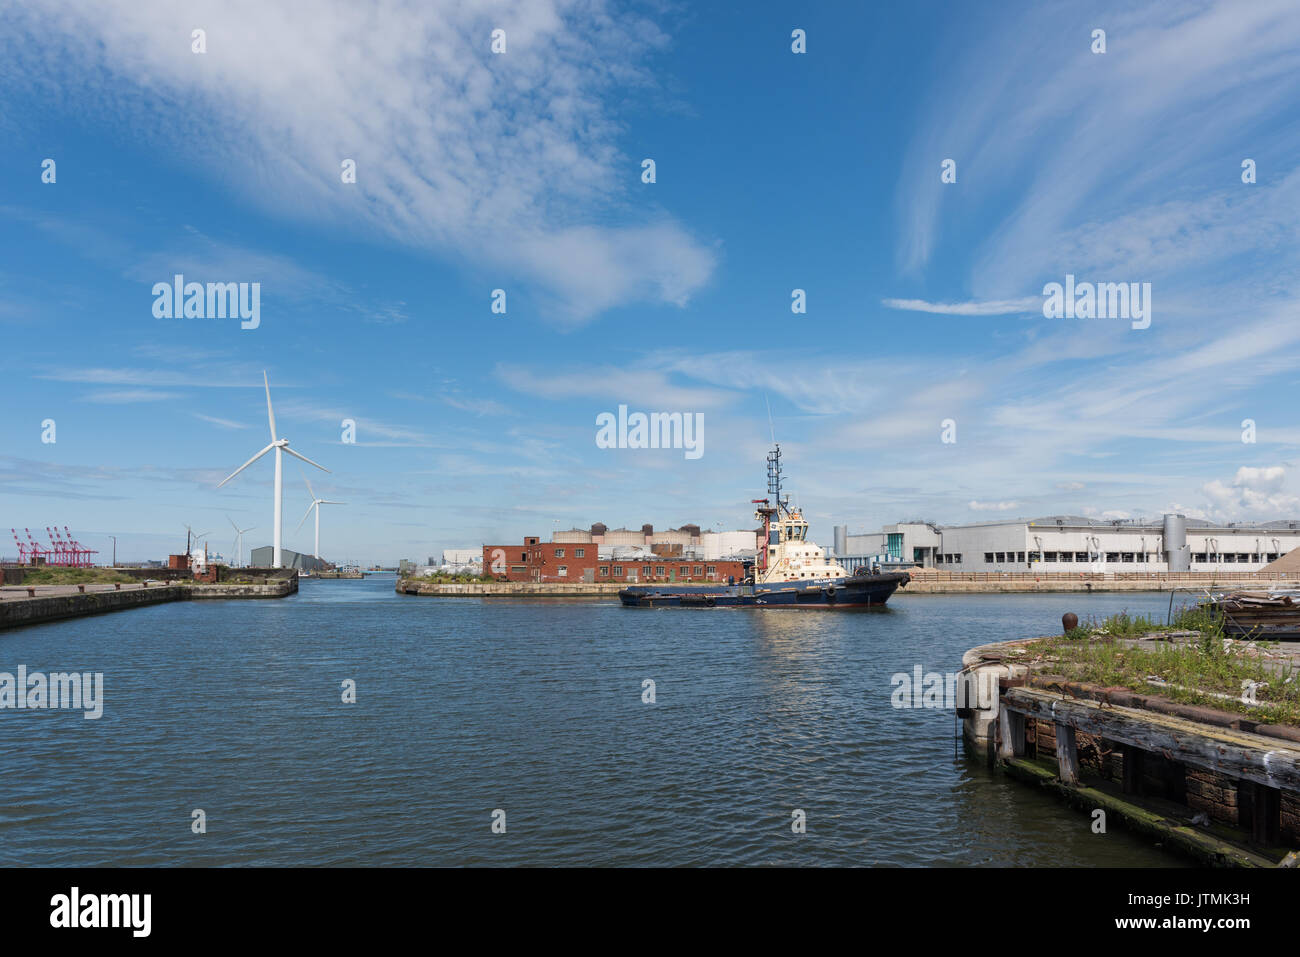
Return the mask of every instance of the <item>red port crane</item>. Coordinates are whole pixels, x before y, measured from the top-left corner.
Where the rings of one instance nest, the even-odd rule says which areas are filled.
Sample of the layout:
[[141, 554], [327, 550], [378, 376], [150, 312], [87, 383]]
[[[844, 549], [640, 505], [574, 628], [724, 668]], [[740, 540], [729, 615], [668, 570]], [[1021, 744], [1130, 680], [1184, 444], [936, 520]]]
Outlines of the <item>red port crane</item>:
[[97, 554], [97, 550], [90, 549], [82, 545], [72, 537], [69, 527], [65, 525], [64, 530], [77, 567], [90, 567], [93, 563], [91, 556]]
[[25, 527], [24, 531], [28, 540], [28, 545], [27, 550], [30, 564], [49, 563], [49, 558], [51, 554], [50, 550], [41, 547], [32, 536], [29, 529]]

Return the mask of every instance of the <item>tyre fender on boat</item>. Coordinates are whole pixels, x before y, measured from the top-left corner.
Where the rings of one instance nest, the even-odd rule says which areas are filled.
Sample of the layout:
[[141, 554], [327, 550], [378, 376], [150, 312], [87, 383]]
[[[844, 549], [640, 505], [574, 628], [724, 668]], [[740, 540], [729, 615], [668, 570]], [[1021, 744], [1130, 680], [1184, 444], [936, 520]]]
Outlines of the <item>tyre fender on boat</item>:
[[837, 586], [834, 584], [826, 586], [823, 590], [824, 594], [827, 600], [832, 602], [836, 600], [837, 594]]

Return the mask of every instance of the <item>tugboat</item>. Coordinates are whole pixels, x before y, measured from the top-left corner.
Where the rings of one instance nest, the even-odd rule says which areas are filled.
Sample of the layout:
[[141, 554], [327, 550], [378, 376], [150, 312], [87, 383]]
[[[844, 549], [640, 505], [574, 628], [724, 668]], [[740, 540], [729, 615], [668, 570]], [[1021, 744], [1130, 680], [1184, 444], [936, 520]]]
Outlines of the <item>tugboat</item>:
[[755, 517], [763, 522], [764, 549], [760, 550], [754, 563], [746, 563], [746, 577], [739, 583], [696, 585], [657, 585], [629, 586], [618, 593], [623, 605], [633, 607], [713, 607], [726, 606], [841, 609], [883, 606], [896, 589], [911, 581], [907, 572], [881, 572], [878, 567], [860, 569], [851, 576], [840, 564], [826, 559], [820, 547], [807, 539], [808, 526], [799, 509], [791, 509], [788, 497], [781, 494], [781, 452], [778, 444], [768, 456], [768, 498], [752, 500], [756, 507]]

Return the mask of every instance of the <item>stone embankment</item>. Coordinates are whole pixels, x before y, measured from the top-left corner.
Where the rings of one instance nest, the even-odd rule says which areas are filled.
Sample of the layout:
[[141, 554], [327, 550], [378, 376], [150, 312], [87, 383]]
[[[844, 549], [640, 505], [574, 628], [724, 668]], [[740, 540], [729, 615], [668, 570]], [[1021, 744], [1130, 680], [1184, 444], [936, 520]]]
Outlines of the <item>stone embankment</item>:
[[623, 586], [617, 583], [536, 583], [480, 582], [440, 583], [398, 578], [394, 589], [400, 594], [440, 597], [507, 598], [617, 598], [618, 592]]
[[281, 598], [297, 592], [299, 583], [295, 576], [256, 583], [226, 584], [185, 584], [163, 583], [8, 586], [0, 588], [0, 629], [30, 625], [175, 601], [209, 599]]
[[1285, 579], [1250, 577], [1206, 577], [1202, 578], [1126, 576], [1099, 574], [1064, 575], [1048, 574], [1038, 577], [1023, 574], [1001, 575], [980, 572], [976, 577], [936, 576], [913, 570], [911, 582], [896, 593], [900, 596], [915, 595], [1048, 593], [1073, 592], [1081, 593], [1122, 592], [1168, 592], [1175, 587], [1183, 591], [1202, 589], [1213, 591], [1250, 590], [1265, 590], [1278, 587], [1296, 587], [1300, 582]]

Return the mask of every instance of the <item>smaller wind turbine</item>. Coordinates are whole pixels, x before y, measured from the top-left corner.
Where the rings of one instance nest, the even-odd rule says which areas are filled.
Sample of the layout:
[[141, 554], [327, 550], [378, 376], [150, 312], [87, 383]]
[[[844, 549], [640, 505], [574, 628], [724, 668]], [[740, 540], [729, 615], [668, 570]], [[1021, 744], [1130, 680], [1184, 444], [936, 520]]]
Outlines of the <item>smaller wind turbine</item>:
[[317, 498], [311, 485], [305, 474], [302, 474], [312, 498], [312, 503], [295, 529], [295, 532], [299, 530], [314, 508], [316, 512], [315, 519], [315, 544], [313, 557], [319, 560], [319, 519], [320, 515], [319, 506], [325, 504], [344, 505], [348, 503], [325, 500]]
[[205, 535], [210, 534], [209, 532], [194, 533], [190, 524], [183, 524], [187, 531], [187, 543], [185, 555], [189, 556], [191, 552], [191, 540], [196, 542]]
[[228, 520], [236, 532], [235, 557], [235, 567], [243, 567], [242, 552], [242, 543], [244, 533], [256, 529], [255, 525], [241, 530], [235, 523], [227, 516]]

